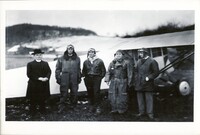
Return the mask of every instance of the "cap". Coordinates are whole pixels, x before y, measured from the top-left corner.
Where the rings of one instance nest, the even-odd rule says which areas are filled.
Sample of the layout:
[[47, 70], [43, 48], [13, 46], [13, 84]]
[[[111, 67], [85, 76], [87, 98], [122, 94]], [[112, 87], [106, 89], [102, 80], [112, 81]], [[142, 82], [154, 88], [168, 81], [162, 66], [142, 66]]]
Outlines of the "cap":
[[96, 50], [94, 48], [90, 48], [88, 51], [88, 52], [92, 52], [96, 53]]
[[74, 46], [71, 44], [70, 43], [67, 47], [67, 49], [72, 48], [74, 49]]
[[121, 53], [123, 56], [124, 54], [123, 50], [117, 50], [115, 54], [114, 55], [115, 57], [116, 53], [119, 53], [117, 52]]
[[142, 48], [137, 50], [139, 51], [137, 52], [144, 52], [148, 53], [147, 48]]

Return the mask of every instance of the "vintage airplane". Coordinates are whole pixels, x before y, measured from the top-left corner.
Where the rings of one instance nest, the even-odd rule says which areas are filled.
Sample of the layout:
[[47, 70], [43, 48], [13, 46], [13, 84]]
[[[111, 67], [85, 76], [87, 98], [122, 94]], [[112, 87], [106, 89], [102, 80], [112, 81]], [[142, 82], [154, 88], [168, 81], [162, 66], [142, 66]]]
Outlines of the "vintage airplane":
[[[177, 32], [157, 35], [140, 37], [136, 38], [119, 38], [97, 37], [78, 37], [73, 40], [72, 44], [74, 45], [77, 52], [87, 52], [88, 49], [92, 47], [98, 51], [97, 56], [103, 60], [106, 67], [107, 68], [109, 64], [114, 58], [114, 54], [119, 48], [125, 52], [125, 57], [133, 62], [133, 65], [137, 61], [138, 57], [137, 53], [137, 49], [144, 47], [149, 49], [150, 56], [154, 58], [158, 62], [160, 70], [160, 74], [158, 78], [155, 82], [156, 86], [161, 89], [168, 88], [175, 85], [178, 89], [178, 92], [183, 96], [193, 93], [194, 85], [194, 29], [189, 31]], [[18, 68], [9, 70], [5, 70], [3, 73], [2, 93], [6, 98], [25, 97], [26, 93], [27, 83], [28, 79], [26, 75], [26, 67], [21, 67], [23, 68]], [[55, 77], [55, 69], [56, 61], [50, 62], [49, 63], [52, 73], [50, 81], [50, 88], [51, 94], [59, 94], [59, 86], [56, 82]], [[86, 91], [86, 88], [83, 79], [79, 87], [79, 91]], [[65, 50], [67, 46], [63, 46], [63, 48], [58, 48], [57, 50], [61, 55]], [[86, 57], [86, 53], [80, 56], [81, 60], [81, 67]], [[103, 81], [102, 82], [101, 89], [108, 89], [108, 85]], [[177, 54], [172, 55], [172, 52]], [[158, 95], [160, 94], [158, 90]]]

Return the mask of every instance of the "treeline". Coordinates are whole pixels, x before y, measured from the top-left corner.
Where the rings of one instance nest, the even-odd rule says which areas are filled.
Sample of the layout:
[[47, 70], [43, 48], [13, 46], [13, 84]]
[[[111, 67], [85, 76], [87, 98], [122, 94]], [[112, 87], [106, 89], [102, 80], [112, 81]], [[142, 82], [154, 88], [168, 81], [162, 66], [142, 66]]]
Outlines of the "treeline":
[[194, 30], [195, 26], [193, 23], [193, 25], [183, 26], [179, 26], [179, 24], [177, 23], [172, 23], [170, 22], [165, 25], [161, 25], [154, 29], [150, 29], [152, 30], [148, 29], [140, 32], [138, 32], [132, 35], [127, 34], [124, 36], [121, 37], [125, 38], [129, 38], [136, 37], [147, 36], [161, 34], [167, 33], [178, 32], [189, 30]]
[[47, 39], [57, 37], [76, 36], [86, 35], [84, 36], [92, 35], [97, 35], [96, 33], [90, 30], [88, 30], [80, 28], [62, 27], [54, 26], [42, 25], [24, 24], [19, 24], [17, 25], [6, 27], [6, 43], [7, 47], [9, 47], [13, 45], [24, 43], [26, 43], [38, 40]]

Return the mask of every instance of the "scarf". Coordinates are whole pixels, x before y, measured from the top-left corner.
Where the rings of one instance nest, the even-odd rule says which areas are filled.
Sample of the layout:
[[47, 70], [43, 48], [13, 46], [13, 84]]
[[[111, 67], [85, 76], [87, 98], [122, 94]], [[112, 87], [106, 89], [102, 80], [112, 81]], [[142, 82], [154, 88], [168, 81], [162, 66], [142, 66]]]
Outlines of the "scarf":
[[92, 57], [94, 58], [88, 57], [88, 59], [91, 63], [92, 65], [97, 58], [98, 60], [97, 56]]

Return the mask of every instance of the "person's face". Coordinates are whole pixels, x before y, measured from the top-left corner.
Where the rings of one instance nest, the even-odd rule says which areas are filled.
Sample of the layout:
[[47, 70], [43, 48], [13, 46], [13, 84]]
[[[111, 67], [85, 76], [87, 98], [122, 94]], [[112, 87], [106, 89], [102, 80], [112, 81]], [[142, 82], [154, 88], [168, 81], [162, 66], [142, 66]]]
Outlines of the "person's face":
[[115, 57], [117, 59], [121, 59], [123, 55], [122, 54], [121, 52], [116, 52]]
[[145, 56], [145, 52], [141, 51], [139, 51], [138, 54], [140, 58], [144, 58]]
[[167, 51], [168, 58], [170, 62], [174, 61], [178, 56], [178, 53], [176, 49], [174, 48], [168, 48]]
[[68, 53], [68, 54], [72, 54], [74, 49], [71, 47], [70, 47], [67, 49]]
[[34, 57], [35, 60], [42, 60], [42, 54], [40, 52], [39, 54], [35, 54]]
[[95, 52], [93, 51], [89, 51], [88, 54], [89, 57], [92, 58], [95, 56]]

